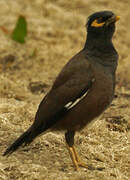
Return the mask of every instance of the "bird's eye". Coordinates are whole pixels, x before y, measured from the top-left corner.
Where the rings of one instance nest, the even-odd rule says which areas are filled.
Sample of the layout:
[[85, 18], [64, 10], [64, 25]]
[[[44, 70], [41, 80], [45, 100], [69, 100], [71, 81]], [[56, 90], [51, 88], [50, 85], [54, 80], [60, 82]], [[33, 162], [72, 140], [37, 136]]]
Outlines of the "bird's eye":
[[94, 20], [91, 24], [92, 27], [102, 27], [105, 23], [103, 19], [104, 18], [98, 18]]
[[101, 17], [97, 19], [98, 24], [99, 23], [102, 23], [103, 22], [103, 18]]

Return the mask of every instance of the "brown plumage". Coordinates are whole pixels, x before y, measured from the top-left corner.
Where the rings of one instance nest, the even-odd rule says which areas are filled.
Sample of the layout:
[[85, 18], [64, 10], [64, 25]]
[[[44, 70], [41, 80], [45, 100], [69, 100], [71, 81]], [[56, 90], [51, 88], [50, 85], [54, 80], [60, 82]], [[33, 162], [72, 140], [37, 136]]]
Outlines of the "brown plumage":
[[81, 163], [74, 148], [74, 139], [75, 131], [81, 130], [83, 128], [102, 113], [110, 104], [112, 100], [114, 95], [115, 83], [115, 73], [117, 66], [118, 55], [112, 43], [112, 37], [115, 30], [115, 23], [119, 18], [119, 16], [115, 16], [111, 11], [103, 11], [92, 14], [88, 19], [87, 25], [87, 37], [86, 42], [84, 48], [69, 61], [62, 70], [59, 74], [54, 83], [51, 89], [41, 102], [36, 113], [35, 120], [31, 127], [24, 133], [5, 151], [4, 155], [12, 153], [19, 148], [20, 145], [24, 144], [28, 144], [34, 140], [37, 136], [48, 129], [53, 130], [66, 130], [65, 137], [67, 145], [69, 151], [74, 165], [77, 171], [79, 166], [88, 167], [83, 163]]

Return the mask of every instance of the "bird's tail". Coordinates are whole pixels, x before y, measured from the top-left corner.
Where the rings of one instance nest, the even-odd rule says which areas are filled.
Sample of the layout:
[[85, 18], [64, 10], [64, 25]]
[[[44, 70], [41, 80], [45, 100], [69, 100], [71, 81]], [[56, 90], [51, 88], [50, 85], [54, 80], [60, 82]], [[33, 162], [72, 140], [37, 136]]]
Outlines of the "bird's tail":
[[45, 125], [42, 124], [44, 123], [38, 123], [38, 121], [34, 121], [34, 122], [30, 128], [26, 131], [12, 144], [7, 148], [3, 155], [4, 156], [9, 155], [11, 154], [19, 148], [22, 144], [26, 145], [31, 143], [35, 138], [43, 132], [50, 128], [51, 127], [58, 121], [66, 114], [67, 110], [68, 109], [64, 108], [54, 116], [47, 121]]
[[3, 155], [4, 156], [9, 155], [13, 153], [15, 151], [23, 144], [25, 144], [26, 145], [31, 143], [35, 137], [39, 134], [36, 130], [34, 132], [33, 130], [33, 126], [31, 126], [28, 130], [21, 135], [16, 141], [7, 148]]

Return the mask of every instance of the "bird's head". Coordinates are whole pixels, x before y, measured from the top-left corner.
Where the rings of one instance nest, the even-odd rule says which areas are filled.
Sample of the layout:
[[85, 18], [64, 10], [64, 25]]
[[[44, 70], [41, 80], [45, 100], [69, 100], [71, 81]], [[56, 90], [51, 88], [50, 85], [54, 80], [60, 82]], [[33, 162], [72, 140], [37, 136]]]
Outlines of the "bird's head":
[[103, 35], [108, 36], [110, 38], [111, 38], [115, 30], [115, 22], [119, 20], [120, 18], [120, 17], [115, 15], [113, 12], [109, 11], [100, 11], [95, 13], [90, 16], [89, 16], [87, 24], [86, 23], [87, 28], [87, 32], [92, 34], [95, 35], [97, 36], [95, 37], [99, 37]]

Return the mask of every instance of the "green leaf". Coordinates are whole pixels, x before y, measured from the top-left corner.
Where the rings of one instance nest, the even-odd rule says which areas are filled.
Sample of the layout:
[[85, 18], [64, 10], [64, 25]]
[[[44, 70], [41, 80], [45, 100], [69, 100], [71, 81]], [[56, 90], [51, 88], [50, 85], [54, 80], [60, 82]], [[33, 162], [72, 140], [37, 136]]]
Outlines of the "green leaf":
[[20, 43], [24, 43], [25, 42], [25, 38], [27, 35], [27, 24], [26, 20], [24, 16], [19, 16], [18, 20], [17, 21], [16, 26], [13, 32], [12, 33], [12, 39]]

